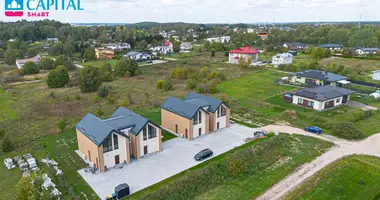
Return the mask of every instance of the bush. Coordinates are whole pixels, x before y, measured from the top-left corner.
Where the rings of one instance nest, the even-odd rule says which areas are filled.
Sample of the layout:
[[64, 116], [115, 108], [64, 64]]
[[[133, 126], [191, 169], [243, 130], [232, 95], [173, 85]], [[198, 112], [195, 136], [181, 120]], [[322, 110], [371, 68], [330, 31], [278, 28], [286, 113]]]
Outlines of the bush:
[[100, 99], [100, 97], [98, 96], [94, 96], [92, 99], [93, 104], [94, 103], [98, 103]]
[[80, 100], [81, 98], [82, 97], [78, 94], [76, 94], [75, 98], [76, 100]]
[[157, 83], [157, 87], [158, 89], [162, 89], [163, 88], [164, 80], [158, 80]]
[[62, 65], [60, 66], [59, 66], [55, 69], [49, 72], [48, 78], [47, 80], [47, 84], [49, 88], [60, 88], [65, 86], [69, 81], [69, 75], [66, 67]]
[[233, 155], [227, 158], [227, 168], [229, 172], [232, 176], [237, 177], [242, 175], [247, 172], [248, 168], [248, 165], [245, 158], [240, 154], [235, 153], [235, 155]]
[[98, 117], [102, 117], [104, 114], [104, 112], [100, 109], [98, 109], [96, 113], [96, 114]]
[[162, 87], [165, 91], [169, 91], [172, 90], [173, 87], [172, 82], [170, 79], [165, 79], [167, 80], [164, 80]]
[[199, 82], [199, 81], [195, 79], [191, 79], [187, 81], [187, 89], [188, 89], [192, 90], [196, 88]]
[[357, 129], [357, 128], [353, 123], [349, 122], [341, 122], [334, 125], [332, 131], [333, 134], [341, 138], [348, 139], [357, 139], [364, 138], [365, 136], [361, 131]]
[[40, 66], [40, 69], [49, 70], [54, 68], [54, 60], [53, 60], [49, 58], [43, 58], [39, 61], [38, 65]]
[[40, 70], [38, 65], [32, 62], [29, 62], [25, 63], [25, 64], [22, 69], [23, 69], [23, 73], [26, 75], [33, 74], [38, 74]]
[[129, 99], [124, 99], [117, 105], [120, 107], [127, 107], [131, 104], [130, 103]]
[[106, 98], [108, 95], [110, 91], [111, 87], [110, 85], [106, 85], [104, 84], [100, 86], [98, 90], [98, 96], [103, 97], [101, 98]]
[[66, 121], [62, 120], [60, 120], [57, 125], [58, 128], [61, 134], [63, 132], [67, 125]]
[[134, 76], [138, 74], [139, 72], [139, 68], [137, 62], [134, 60], [129, 59], [125, 58], [123, 58], [119, 60], [116, 65], [115, 70], [116, 75], [122, 77], [126, 75], [127, 73], [131, 76]]
[[11, 152], [14, 148], [13, 142], [12, 141], [8, 135], [9, 134], [5, 134], [1, 141], [1, 146], [2, 152], [7, 153], [7, 152]]
[[101, 83], [100, 75], [100, 71], [98, 68], [91, 66], [87, 66], [80, 70], [79, 84], [80, 88], [83, 93], [92, 92], [94, 92], [98, 90], [102, 82]]
[[106, 98], [109, 104], [114, 104], [116, 100], [115, 98], [110, 95], [108, 95], [107, 98]]
[[211, 57], [215, 57], [215, 51], [211, 51]]
[[185, 73], [185, 69], [181, 67], [177, 66], [171, 73], [171, 77], [174, 78], [183, 78]]

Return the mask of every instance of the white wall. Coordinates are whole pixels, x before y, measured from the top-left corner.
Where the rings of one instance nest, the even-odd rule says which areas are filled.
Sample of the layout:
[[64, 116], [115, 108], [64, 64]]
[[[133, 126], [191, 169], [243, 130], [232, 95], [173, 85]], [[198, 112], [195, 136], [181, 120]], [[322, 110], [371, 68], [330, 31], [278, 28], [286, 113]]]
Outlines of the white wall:
[[[199, 110], [201, 111], [202, 120], [201, 118], [201, 123], [194, 125], [193, 126], [193, 139], [197, 137], [199, 137], [199, 128], [201, 128], [201, 135], [207, 134], [206, 133], [206, 116], [208, 117], [204, 111], [203, 110]], [[190, 123], [193, 123], [193, 119], [192, 122]]]
[[[298, 99], [301, 98], [308, 101], [312, 101], [314, 102], [314, 106], [313, 109], [321, 111], [325, 109], [325, 103], [328, 102], [335, 100], [334, 101], [334, 107], [341, 105], [343, 100], [343, 96], [341, 97], [336, 98], [332, 99], [322, 102], [306, 98], [293, 95], [293, 102], [291, 103], [298, 105]], [[351, 99], [349, 95], [347, 100]], [[338, 100], [340, 101], [337, 101]]]
[[237, 57], [236, 56], [240, 58], [241, 57], [242, 57], [247, 61], [249, 57], [252, 57], [252, 63], [256, 63], [258, 60], [258, 54], [243, 54], [233, 53], [229, 53], [229, 63], [238, 64], [238, 60], [240, 59], [236, 59], [233, 57]]
[[156, 137], [154, 138], [149, 139], [148, 130], [148, 125], [145, 126], [146, 131], [147, 135], [147, 140], [144, 141], [143, 134], [143, 130], [139, 133], [140, 145], [140, 153], [141, 157], [144, 156], [144, 146], [148, 146], [148, 154], [153, 153], [159, 151], [159, 140], [162, 138], [159, 138], [159, 128], [150, 123], [147, 123], [150, 125], [156, 128]]
[[[108, 168], [115, 166], [115, 156], [119, 154], [119, 158], [120, 164], [127, 160], [126, 149], [126, 142], [129, 142], [129, 139], [121, 135], [114, 133], [114, 134], [118, 136], [118, 149], [116, 150], [110, 151], [103, 154], [104, 158], [104, 166], [106, 166]], [[114, 144], [113, 137], [111, 137], [112, 139], [112, 147], [114, 150]]]
[[372, 76], [373, 80], [380, 80], [380, 72], [376, 73], [373, 73], [373, 78]]
[[[217, 124], [219, 121], [219, 129], [225, 128], [226, 127], [227, 119], [226, 120], [227, 115], [223, 116], [218, 118], [217, 112], [219, 111], [217, 110], [215, 113], [215, 129], [217, 129]], [[227, 109], [225, 106], [221, 105], [220, 106], [218, 109], [223, 106], [223, 107]], [[227, 111], [226, 112], [227, 114]]]

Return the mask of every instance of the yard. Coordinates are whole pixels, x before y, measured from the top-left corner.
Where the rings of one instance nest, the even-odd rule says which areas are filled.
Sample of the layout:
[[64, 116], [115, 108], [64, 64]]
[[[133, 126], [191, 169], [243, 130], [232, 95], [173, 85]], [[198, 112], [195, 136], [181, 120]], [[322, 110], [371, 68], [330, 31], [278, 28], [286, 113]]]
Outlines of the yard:
[[252, 199], [260, 195], [267, 189], [304, 163], [312, 160], [331, 147], [331, 143], [309, 137], [284, 134], [280, 134], [280, 136], [271, 137], [267, 139], [253, 141], [219, 156], [211, 159], [188, 170], [169, 178], [150, 187], [134, 194], [126, 199], [154, 199], [156, 200], [165, 199]]
[[362, 155], [353, 155], [355, 156], [350, 156], [337, 161], [329, 165], [308, 180], [296, 190], [284, 198], [289, 200], [300, 199], [320, 200], [329, 199], [350, 199], [371, 200], [380, 198], [380, 193], [379, 189], [380, 185], [380, 158]]

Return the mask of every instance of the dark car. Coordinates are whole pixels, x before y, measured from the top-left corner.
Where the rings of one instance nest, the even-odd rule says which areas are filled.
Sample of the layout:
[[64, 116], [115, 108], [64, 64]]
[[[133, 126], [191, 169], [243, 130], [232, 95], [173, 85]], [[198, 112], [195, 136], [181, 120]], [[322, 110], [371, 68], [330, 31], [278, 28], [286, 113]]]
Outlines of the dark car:
[[316, 126], [308, 126], [304, 128], [305, 131], [318, 134], [322, 134], [322, 129], [320, 127]]
[[152, 60], [148, 60], [147, 63], [153, 63], [153, 61]]
[[209, 149], [205, 149], [201, 151], [194, 156], [194, 159], [197, 161], [201, 161], [207, 158], [212, 156], [213, 155], [213, 151]]
[[255, 131], [253, 135], [254, 137], [255, 138], [262, 138], [266, 137], [267, 133], [266, 131], [256, 131], [256, 133]]

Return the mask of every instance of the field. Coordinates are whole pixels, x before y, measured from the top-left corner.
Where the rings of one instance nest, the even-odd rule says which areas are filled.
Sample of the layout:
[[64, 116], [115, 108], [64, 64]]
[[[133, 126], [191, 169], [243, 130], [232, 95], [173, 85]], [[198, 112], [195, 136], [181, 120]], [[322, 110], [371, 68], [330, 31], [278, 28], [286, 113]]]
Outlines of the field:
[[285, 198], [289, 200], [300, 199], [320, 200], [329, 199], [350, 199], [371, 200], [380, 198], [380, 158], [361, 155], [353, 155], [355, 156], [350, 156], [337, 161], [329, 165], [308, 180], [301, 186]]
[[17, 117], [17, 113], [11, 108], [9, 103], [11, 100], [11, 98], [9, 94], [1, 88], [0, 89], [0, 121], [3, 120], [5, 120], [15, 118]]
[[283, 134], [261, 140], [251, 142], [205, 162], [181, 173], [167, 179], [142, 191], [136, 193], [125, 199], [154, 199], [156, 200], [165, 199], [252, 199], [260, 195], [267, 189], [280, 180], [299, 166], [306, 162], [310, 161], [331, 147], [331, 143], [309, 137]]

